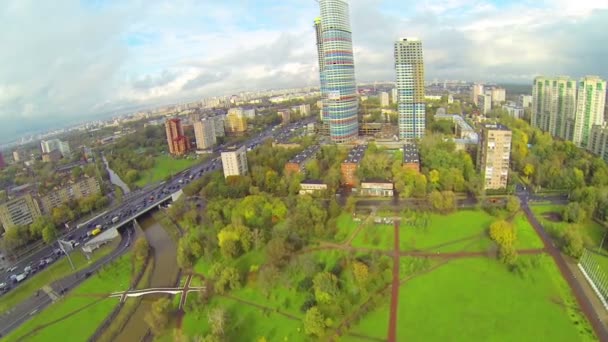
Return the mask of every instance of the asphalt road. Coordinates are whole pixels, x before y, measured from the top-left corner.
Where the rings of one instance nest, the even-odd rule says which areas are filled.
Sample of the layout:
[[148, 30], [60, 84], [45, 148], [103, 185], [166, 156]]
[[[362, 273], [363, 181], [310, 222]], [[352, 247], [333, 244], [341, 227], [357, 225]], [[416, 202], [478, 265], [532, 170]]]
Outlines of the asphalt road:
[[[38, 293], [26, 299], [0, 316], [0, 337], [6, 335], [11, 331], [32, 317], [37, 313], [53, 302], [52, 297], [42, 290], [39, 290]], [[74, 288], [86, 279], [86, 273], [90, 272], [94, 273], [107, 263], [112, 261], [127, 251], [131, 243], [132, 235], [134, 234], [132, 229], [127, 229], [123, 234], [123, 238], [115, 250], [106, 256], [98, 260], [87, 268], [54, 282], [50, 285], [55, 294], [59, 296]]]

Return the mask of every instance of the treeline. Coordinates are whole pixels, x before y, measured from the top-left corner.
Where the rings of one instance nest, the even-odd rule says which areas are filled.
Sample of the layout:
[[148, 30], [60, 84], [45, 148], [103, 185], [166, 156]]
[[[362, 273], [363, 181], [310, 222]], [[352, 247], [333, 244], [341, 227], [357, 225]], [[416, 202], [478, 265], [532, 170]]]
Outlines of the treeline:
[[154, 167], [154, 158], [160, 154], [167, 151], [167, 144], [164, 130], [164, 126], [148, 126], [143, 129], [121, 138], [113, 144], [104, 149], [106, 158], [111, 168], [132, 188], [135, 182], [141, 177], [140, 172]]

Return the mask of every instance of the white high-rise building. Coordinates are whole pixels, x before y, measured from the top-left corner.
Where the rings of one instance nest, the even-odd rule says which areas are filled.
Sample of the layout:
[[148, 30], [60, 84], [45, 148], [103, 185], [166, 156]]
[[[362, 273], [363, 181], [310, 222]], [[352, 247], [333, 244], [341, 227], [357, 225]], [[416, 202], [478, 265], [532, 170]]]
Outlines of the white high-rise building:
[[398, 101], [398, 92], [397, 88], [393, 88], [391, 91], [391, 100], [393, 104], [397, 103]]
[[414, 139], [424, 137], [425, 129], [425, 99], [424, 70], [422, 44], [420, 40], [416, 38], [403, 38], [395, 42], [394, 53], [395, 58], [396, 80], [398, 95], [398, 124], [399, 138], [404, 139]]
[[532, 104], [533, 99], [532, 95], [525, 95], [521, 94], [523, 95], [519, 95], [518, 105], [521, 107], [526, 108], [530, 107]]
[[221, 157], [223, 170], [225, 178], [232, 176], [236, 176], [245, 175], [248, 173], [248, 169], [246, 153], [246, 147], [244, 146], [240, 148], [235, 150], [229, 150], [221, 152]]
[[478, 96], [484, 94], [484, 85], [482, 84], [474, 84], [472, 88], [472, 95], [473, 103], [476, 105], [478, 105]]
[[41, 145], [42, 153], [46, 154], [50, 153], [55, 150], [58, 150], [65, 159], [70, 155], [71, 151], [68, 143], [57, 139], [52, 139], [50, 140], [41, 140], [40, 145]]
[[531, 121], [532, 126], [548, 132], [553, 136], [559, 137], [566, 140], [572, 140], [573, 132], [574, 128], [573, 125], [566, 125], [568, 121], [573, 122], [576, 109], [576, 82], [570, 78], [565, 76], [556, 77], [552, 78], [539, 76], [534, 79]]
[[506, 101], [506, 90], [503, 88], [494, 87], [491, 91], [491, 95], [493, 104], [500, 104]]
[[380, 92], [379, 96], [380, 102], [381, 107], [388, 107], [390, 103], [389, 102], [389, 94], [386, 92]]
[[479, 109], [481, 110], [482, 114], [486, 115], [487, 114], [491, 111], [492, 107], [492, 99], [490, 94], [480, 94], [482, 95], [478, 95], [478, 101], [477, 99]]
[[593, 125], [604, 125], [604, 109], [606, 97], [606, 81], [596, 76], [587, 76], [578, 81], [578, 90], [576, 106], [575, 118], [567, 123], [568, 128], [573, 126], [572, 135], [572, 140], [574, 144], [580, 147], [586, 147], [589, 142], [589, 138]]
[[211, 118], [205, 118], [198, 121], [193, 122], [193, 127], [195, 135], [197, 148], [199, 150], [205, 150], [211, 148], [216, 143], [215, 126], [215, 121]]

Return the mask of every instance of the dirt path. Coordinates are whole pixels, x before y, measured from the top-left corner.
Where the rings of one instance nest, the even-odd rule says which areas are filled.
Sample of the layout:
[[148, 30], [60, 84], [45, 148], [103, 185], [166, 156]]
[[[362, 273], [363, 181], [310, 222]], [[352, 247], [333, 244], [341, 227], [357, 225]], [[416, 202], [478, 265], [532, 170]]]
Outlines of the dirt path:
[[388, 342], [397, 342], [397, 323], [399, 288], [400, 288], [399, 283], [400, 254], [399, 249], [400, 243], [399, 234], [399, 230], [400, 220], [394, 220], [394, 242], [393, 265], [393, 275], [391, 296], [390, 313], [388, 333]]
[[579, 305], [580, 309], [592, 326], [596, 336], [601, 341], [608, 341], [608, 332], [595, 312], [589, 299], [585, 294], [581, 286], [576, 280], [572, 272], [570, 271], [566, 262], [560, 251], [559, 251], [534, 215], [526, 202], [522, 201], [522, 208], [529, 222], [543, 242], [548, 253], [552, 257], [558, 268], [562, 276], [568, 284]]

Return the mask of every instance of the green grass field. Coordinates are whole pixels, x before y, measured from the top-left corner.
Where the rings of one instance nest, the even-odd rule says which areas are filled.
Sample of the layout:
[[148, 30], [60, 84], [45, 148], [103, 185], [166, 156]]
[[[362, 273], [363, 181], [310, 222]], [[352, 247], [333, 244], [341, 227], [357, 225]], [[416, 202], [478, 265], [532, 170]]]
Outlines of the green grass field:
[[[537, 204], [529, 206], [541, 224], [546, 228], [549, 233], [553, 230], [558, 231], [565, 230], [572, 223], [561, 221], [561, 214], [565, 206], [563, 205], [541, 204]], [[580, 225], [585, 239], [585, 245], [589, 248], [595, 248], [599, 246], [606, 230], [602, 225], [592, 220], [588, 220]], [[553, 214], [559, 214], [559, 217], [551, 217]], [[559, 221], [554, 220], [557, 218]]]
[[[546, 256], [519, 256], [528, 259], [536, 258], [536, 267], [527, 270], [523, 277], [507, 271], [505, 266], [493, 259], [477, 258], [454, 260], [430, 272], [411, 279], [400, 287], [397, 330], [398, 340], [427, 341], [587, 341], [595, 340], [592, 331], [584, 317], [579, 314], [568, 287], [551, 259]], [[385, 339], [388, 333], [389, 305], [390, 298], [386, 298], [379, 306], [354, 325], [350, 332], [372, 338]], [[341, 341], [365, 341], [357, 336], [346, 334]]]
[[356, 229], [360, 224], [362, 224], [365, 217], [360, 218], [363, 221], [356, 222], [353, 218], [351, 214], [347, 213], [343, 213], [337, 217], [337, 221], [336, 224], [338, 229], [336, 235], [335, 233], [334, 241], [339, 242], [346, 240]]
[[531, 224], [528, 221], [524, 213], [519, 213], [513, 218], [512, 223], [515, 228], [517, 236], [517, 239], [514, 246], [518, 249], [525, 249], [542, 248], [544, 247], [541, 239], [539, 238]]
[[398, 323], [398, 335], [400, 339], [407, 340], [443, 341], [447, 340], [478, 341], [577, 341], [594, 339], [591, 329], [585, 318], [578, 313], [578, 309], [570, 309], [577, 306], [557, 268], [549, 257], [523, 257], [519, 258], [537, 258], [538, 266], [527, 270], [525, 276], [521, 277], [509, 272], [503, 265], [494, 260], [479, 258], [454, 260], [443, 266], [408, 282], [401, 287], [400, 292]]
[[[85, 340], [94, 333], [97, 328], [118, 303], [118, 299], [102, 299], [95, 297], [89, 297], [90, 294], [104, 294], [128, 288], [131, 277], [131, 254], [127, 253], [110, 265], [105, 267], [85, 281], [61, 300], [51, 305], [5, 337], [5, 341], [17, 341], [25, 335], [38, 327], [52, 322], [63, 317], [69, 316], [65, 319], [42, 329], [33, 335], [27, 337], [26, 341], [60, 341]], [[71, 316], [69, 315], [79, 309], [83, 310]]]
[[492, 243], [487, 236], [486, 231], [495, 218], [483, 211], [479, 210], [466, 210], [456, 212], [448, 215], [430, 214], [428, 218], [428, 222], [427, 227], [409, 225], [408, 220], [403, 220], [400, 227], [400, 248], [405, 251], [418, 249], [421, 250], [431, 250], [439, 252], [450, 252], [466, 250], [469, 251], [482, 251], [489, 247]]
[[393, 225], [383, 224], [369, 223], [362, 229], [352, 241], [352, 245], [355, 247], [376, 248], [382, 250], [392, 250], [394, 247], [394, 229]]
[[[63, 258], [43, 270], [33, 275], [15, 289], [6, 294], [0, 298], [0, 313], [3, 313], [27, 298], [33, 295], [44, 286], [52, 283], [57, 280], [74, 273], [67, 258]], [[70, 255], [77, 271], [86, 268], [92, 263], [105, 256], [116, 248], [120, 241], [118, 238], [117, 240], [95, 251], [92, 256], [90, 261], [87, 260], [83, 252], [79, 250], [74, 250]]]
[[155, 163], [153, 168], [143, 171], [139, 179], [135, 184], [139, 187], [143, 187], [151, 183], [163, 180], [166, 177], [170, 175], [175, 174], [201, 161], [198, 159], [178, 159], [165, 155], [155, 157]]

